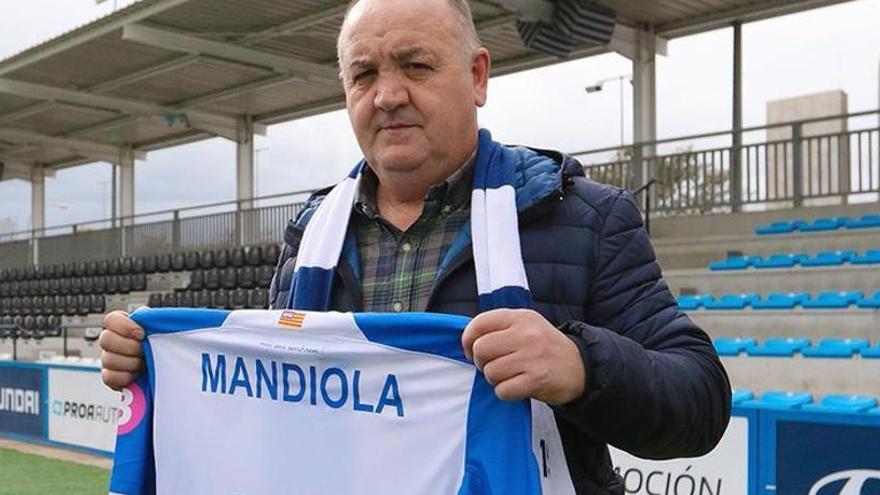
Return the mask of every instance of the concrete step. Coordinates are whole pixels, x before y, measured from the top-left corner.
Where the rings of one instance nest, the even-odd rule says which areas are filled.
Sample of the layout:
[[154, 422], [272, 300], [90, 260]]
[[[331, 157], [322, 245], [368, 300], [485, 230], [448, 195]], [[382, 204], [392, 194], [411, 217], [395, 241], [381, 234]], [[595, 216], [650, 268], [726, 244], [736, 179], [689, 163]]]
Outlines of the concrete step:
[[809, 358], [798, 355], [791, 357], [756, 357], [742, 355], [721, 357], [733, 388], [752, 390], [757, 393], [772, 390], [799, 391], [812, 393], [815, 399], [827, 394], [865, 394], [880, 398], [880, 359], [864, 359], [858, 356], [847, 359]]
[[726, 337], [754, 337], [760, 340], [769, 337], [807, 337], [815, 340], [828, 337], [855, 338], [865, 338], [872, 342], [880, 339], [880, 314], [877, 310], [857, 309], [835, 310], [766, 310], [756, 311], [748, 309], [733, 311], [718, 310], [714, 311], [700, 310], [687, 313], [690, 318], [713, 338]]
[[[791, 253], [800, 252], [812, 254], [822, 251], [851, 249], [860, 252], [870, 249], [880, 248], [880, 229], [867, 229], [863, 230], [839, 230], [831, 233], [825, 232], [791, 234], [775, 236], [757, 236], [753, 234], [714, 236], [694, 236], [697, 230], [688, 235], [672, 238], [651, 238], [659, 264], [664, 271], [679, 269], [708, 268], [710, 262], [725, 260], [730, 252], [766, 256], [776, 253]], [[720, 223], [725, 220], [717, 219]]]
[[730, 271], [711, 271], [707, 269], [690, 269], [670, 270], [664, 271], [664, 278], [675, 296], [681, 294], [683, 290], [696, 291], [697, 294], [709, 294], [717, 296], [730, 293], [754, 293], [765, 295], [774, 292], [808, 292], [813, 294], [826, 290], [842, 291], [847, 290], [861, 290], [868, 298], [880, 288], [880, 265], [843, 265], [839, 267], [795, 267], [788, 269], [754, 269]]

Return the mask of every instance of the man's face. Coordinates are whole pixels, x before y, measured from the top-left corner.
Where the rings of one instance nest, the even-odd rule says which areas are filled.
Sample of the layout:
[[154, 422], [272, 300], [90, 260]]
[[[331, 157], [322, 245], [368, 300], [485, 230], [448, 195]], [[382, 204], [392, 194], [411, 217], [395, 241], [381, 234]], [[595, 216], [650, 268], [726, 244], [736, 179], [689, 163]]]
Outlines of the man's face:
[[476, 136], [476, 107], [485, 104], [489, 58], [485, 50], [479, 50], [476, 55], [465, 54], [459, 39], [461, 35], [452, 9], [447, 0], [363, 0], [354, 7], [340, 40], [341, 71], [350, 119], [359, 144], [367, 160], [379, 175], [410, 172], [423, 167], [448, 167], [460, 165], [474, 148]]

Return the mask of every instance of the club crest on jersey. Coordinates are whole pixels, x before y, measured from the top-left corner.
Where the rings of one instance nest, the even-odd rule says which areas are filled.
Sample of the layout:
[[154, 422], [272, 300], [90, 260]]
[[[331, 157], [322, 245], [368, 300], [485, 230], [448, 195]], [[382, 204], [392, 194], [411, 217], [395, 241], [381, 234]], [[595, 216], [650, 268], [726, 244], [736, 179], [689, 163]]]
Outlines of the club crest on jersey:
[[306, 315], [306, 314], [301, 312], [295, 311], [287, 310], [282, 312], [277, 323], [280, 325], [285, 327], [298, 329], [302, 328]]

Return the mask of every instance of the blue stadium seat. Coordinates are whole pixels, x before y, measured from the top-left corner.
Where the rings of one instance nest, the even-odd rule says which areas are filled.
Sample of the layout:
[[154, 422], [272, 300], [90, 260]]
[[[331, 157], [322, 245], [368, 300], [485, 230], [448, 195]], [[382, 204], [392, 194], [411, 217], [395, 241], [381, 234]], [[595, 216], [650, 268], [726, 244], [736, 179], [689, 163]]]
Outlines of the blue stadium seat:
[[875, 228], [880, 227], [880, 215], [874, 214], [865, 215], [857, 219], [847, 219], [844, 226], [848, 229], [852, 229]]
[[837, 218], [818, 218], [808, 223], [804, 223], [799, 226], [799, 230], [804, 232], [833, 231], [845, 225], [847, 218], [843, 217], [839, 217]]
[[736, 356], [747, 349], [758, 344], [755, 338], [747, 337], [740, 337], [738, 338], [721, 338], [715, 339], [713, 343], [717, 353], [721, 356]]
[[691, 295], [682, 295], [677, 298], [678, 306], [680, 310], [695, 310], [700, 308], [703, 304], [704, 297], [709, 297], [711, 296]]
[[748, 268], [753, 263], [753, 258], [748, 256], [732, 256], [723, 261], [711, 262], [709, 266], [710, 270], [715, 271], [738, 270], [743, 270]]
[[862, 254], [857, 254], [853, 255], [850, 259], [850, 263], [858, 265], [873, 264], [880, 264], [880, 249], [871, 249], [866, 251]]
[[863, 358], [880, 359], [880, 341], [875, 346], [871, 347], [861, 348], [860, 353]]
[[740, 310], [746, 308], [754, 301], [760, 300], [760, 296], [756, 294], [726, 294], [717, 299], [712, 298], [703, 300], [703, 307], [710, 310]]
[[811, 257], [801, 260], [801, 265], [807, 267], [832, 266], [838, 266], [848, 262], [856, 254], [850, 250], [846, 250], [844, 251], [822, 251]]
[[812, 402], [812, 394], [805, 392], [767, 391], [758, 398], [744, 401], [742, 404], [769, 409], [780, 409], [784, 410], [795, 409], [799, 409], [804, 405]]
[[807, 255], [803, 253], [794, 253], [790, 254], [780, 253], [775, 253], [765, 259], [758, 257], [753, 258], [752, 265], [757, 269], [791, 268], [802, 261], [802, 260], [807, 258]]
[[762, 309], [793, 309], [803, 301], [809, 299], [809, 294], [805, 292], [801, 292], [797, 293], [770, 293], [763, 299], [751, 303], [752, 308], [757, 310]]
[[864, 299], [864, 295], [858, 291], [847, 291], [841, 292], [825, 291], [818, 294], [816, 298], [807, 299], [801, 303], [802, 307], [810, 309], [841, 309], [846, 308], [853, 304], [857, 304], [860, 300]]
[[809, 338], [786, 337], [769, 338], [759, 345], [745, 349], [748, 356], [770, 356], [789, 357], [806, 347], [810, 346], [811, 342]]
[[807, 404], [802, 407], [803, 411], [822, 412], [845, 413], [860, 413], [865, 412], [877, 406], [877, 401], [875, 397], [863, 395], [853, 395], [831, 394], [823, 397], [818, 403], [812, 404]]
[[757, 235], [768, 235], [787, 234], [793, 232], [801, 225], [805, 223], [803, 220], [796, 220], [794, 221], [783, 221], [773, 222], [768, 225], [756, 227], [754, 230]]
[[880, 291], [876, 291], [871, 298], [864, 298], [858, 301], [857, 302], [857, 307], [865, 309], [871, 309], [880, 308]]
[[806, 357], [841, 358], [850, 358], [860, 350], [869, 347], [868, 341], [864, 339], [836, 338], [823, 339], [815, 346], [802, 349], [800, 353]]
[[734, 389], [732, 392], [732, 404], [735, 405], [754, 398], [754, 393], [750, 390], [740, 390]]

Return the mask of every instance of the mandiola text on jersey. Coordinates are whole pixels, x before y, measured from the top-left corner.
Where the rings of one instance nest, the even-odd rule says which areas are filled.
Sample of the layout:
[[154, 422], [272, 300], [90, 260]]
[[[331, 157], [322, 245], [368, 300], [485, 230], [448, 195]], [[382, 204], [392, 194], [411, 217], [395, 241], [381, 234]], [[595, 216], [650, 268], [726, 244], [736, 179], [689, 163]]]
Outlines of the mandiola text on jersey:
[[392, 374], [385, 375], [384, 384], [377, 398], [361, 396], [361, 369], [347, 370], [337, 367], [318, 368], [312, 365], [306, 367], [294, 363], [235, 356], [228, 357], [223, 354], [201, 353], [201, 391], [207, 393], [245, 396], [250, 398], [295, 403], [318, 407], [328, 407], [334, 409], [349, 409], [358, 413], [389, 414], [404, 417], [404, 405], [396, 376]]

